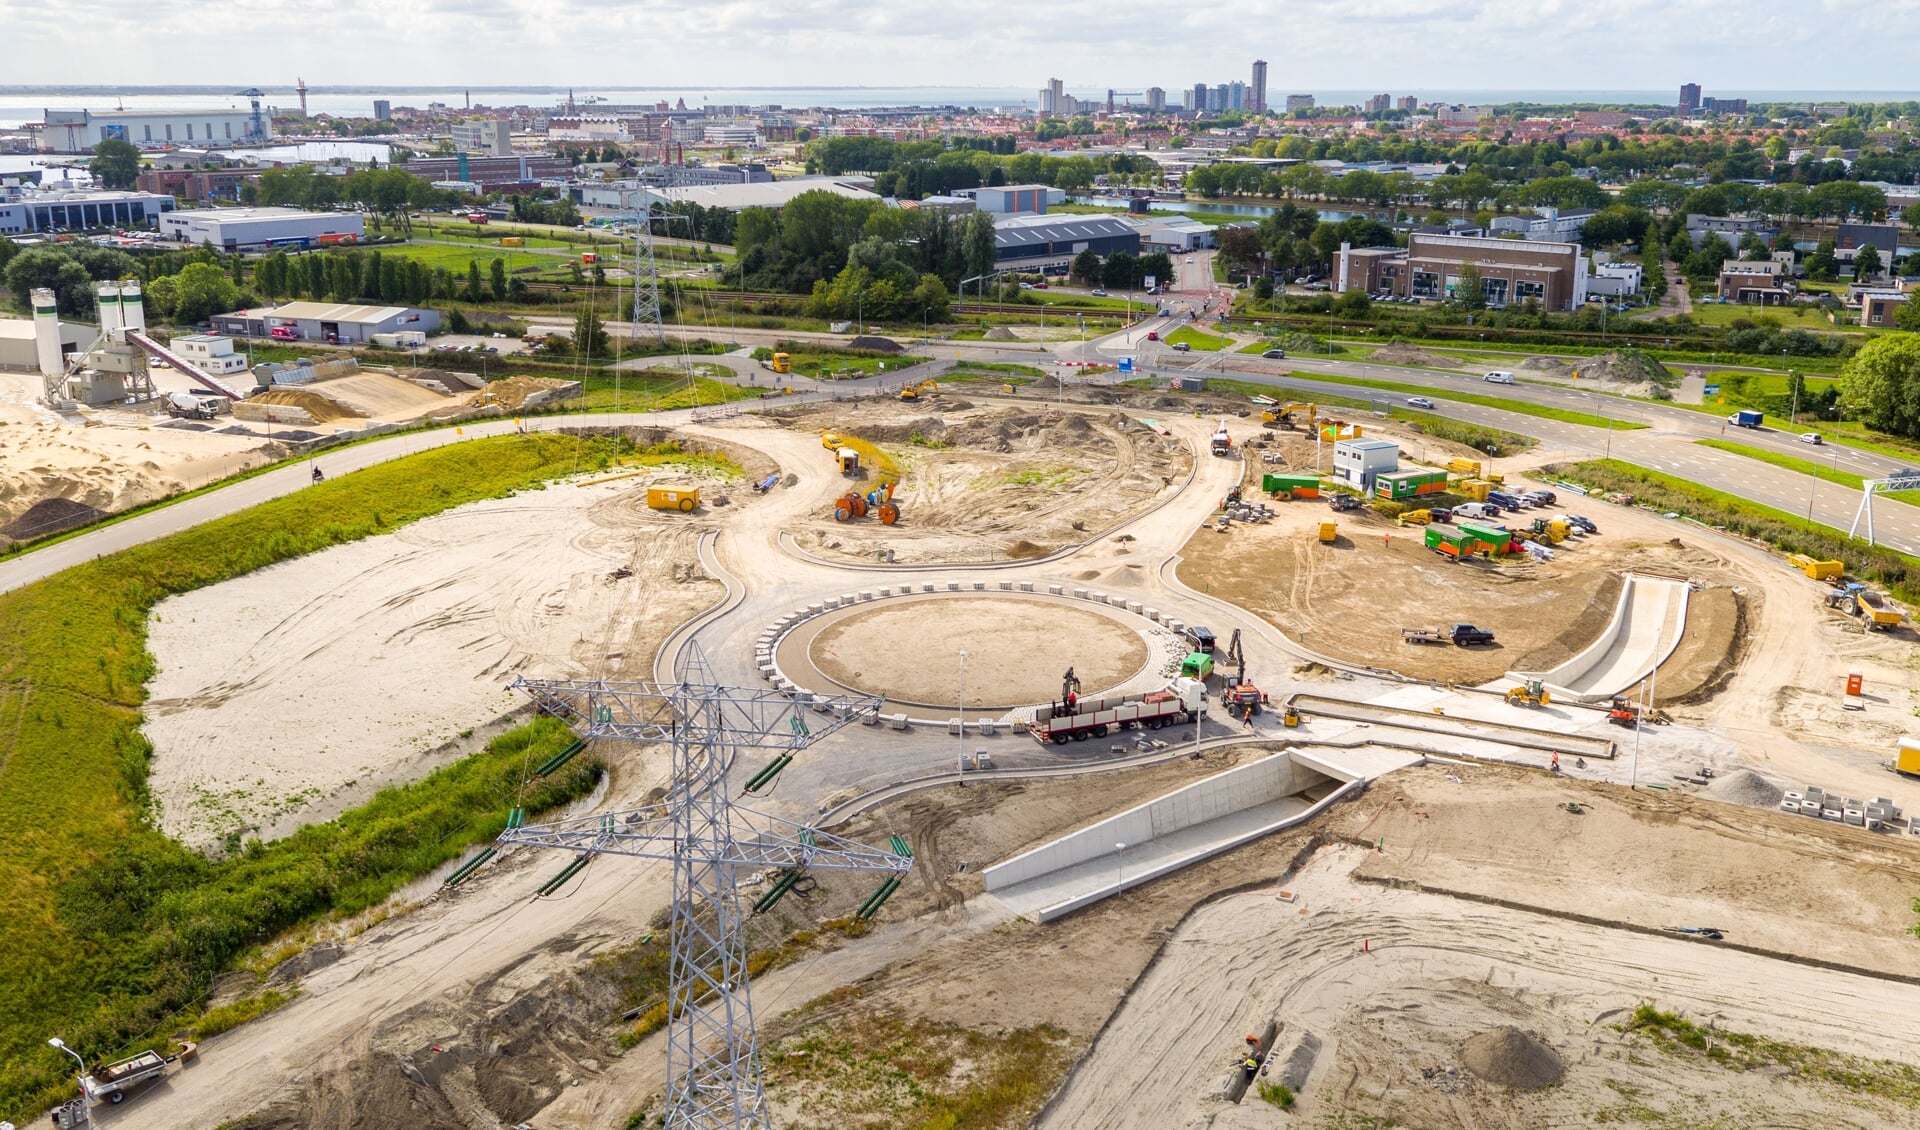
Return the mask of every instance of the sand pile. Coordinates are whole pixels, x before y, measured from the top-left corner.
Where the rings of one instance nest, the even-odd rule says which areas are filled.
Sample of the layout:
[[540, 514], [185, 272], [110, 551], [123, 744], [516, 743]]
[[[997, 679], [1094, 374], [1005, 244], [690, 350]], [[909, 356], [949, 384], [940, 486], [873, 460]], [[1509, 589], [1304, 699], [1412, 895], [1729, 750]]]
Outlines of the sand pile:
[[24, 541], [48, 536], [85, 525], [102, 516], [102, 511], [82, 503], [64, 498], [48, 498], [34, 504], [23, 513], [0, 529], [0, 537], [13, 541]]
[[305, 390], [285, 387], [273, 389], [249, 398], [249, 403], [266, 404], [304, 409], [316, 423], [351, 417], [354, 413], [341, 403]]
[[347, 413], [360, 416], [412, 419], [446, 406], [448, 398], [389, 373], [362, 371], [352, 375], [315, 382], [307, 387], [315, 394], [337, 402]]
[[1535, 1036], [1511, 1026], [1504, 1026], [1469, 1038], [1461, 1048], [1462, 1063], [1475, 1075], [1489, 1082], [1523, 1091], [1537, 1091], [1560, 1083], [1566, 1068], [1560, 1056]]
[[1010, 559], [1021, 560], [1043, 557], [1051, 552], [1048, 548], [1025, 539], [1021, 539], [1006, 547], [1005, 552]]
[[1617, 391], [1626, 395], [1665, 398], [1678, 383], [1679, 378], [1658, 361], [1638, 350], [1626, 349], [1596, 355], [1572, 367], [1582, 382], [1592, 381], [1612, 386], [1608, 391]]
[[1014, 341], [1018, 339], [1011, 329], [1003, 326], [996, 326], [987, 330], [983, 335], [982, 340], [991, 341]]
[[862, 350], [875, 352], [896, 353], [902, 352], [902, 347], [891, 339], [875, 336], [858, 336], [847, 342], [847, 348], [855, 350]]
[[1715, 798], [1732, 803], [1751, 807], [1774, 808], [1784, 796], [1783, 790], [1751, 770], [1741, 769], [1715, 779], [1708, 787], [1706, 791]]
[[1554, 377], [1565, 377], [1572, 371], [1572, 367], [1564, 361], [1550, 357], [1530, 357], [1520, 363], [1517, 368], [1522, 371], [1538, 373]]
[[503, 406], [511, 410], [525, 407], [530, 399], [540, 403], [566, 398], [557, 394], [571, 386], [574, 390], [572, 395], [578, 396], [579, 383], [559, 379], [517, 375], [493, 382], [486, 386], [487, 392], [498, 398]]
[[399, 371], [400, 375], [409, 380], [434, 382], [440, 385], [451, 393], [481, 388], [486, 384], [481, 375], [452, 370], [422, 367]]
[[1458, 368], [1461, 362], [1454, 357], [1432, 353], [1404, 343], [1395, 342], [1381, 348], [1373, 354], [1371, 360], [1384, 364], [1432, 368]]

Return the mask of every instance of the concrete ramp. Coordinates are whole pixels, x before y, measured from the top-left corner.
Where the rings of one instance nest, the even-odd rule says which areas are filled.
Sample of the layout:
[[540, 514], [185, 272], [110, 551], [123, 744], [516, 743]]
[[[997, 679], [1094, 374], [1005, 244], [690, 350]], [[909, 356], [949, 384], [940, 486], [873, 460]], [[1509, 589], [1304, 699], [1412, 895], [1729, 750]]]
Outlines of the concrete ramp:
[[1044, 922], [1311, 818], [1363, 784], [1337, 780], [1296, 760], [1292, 753], [1281, 753], [1217, 774], [985, 869], [984, 888], [1016, 913]]
[[1614, 615], [1601, 635], [1588, 647], [1552, 670], [1534, 673], [1509, 672], [1513, 679], [1541, 678], [1554, 696], [1581, 701], [1599, 701], [1625, 690], [1650, 674], [1676, 647], [1684, 629], [1690, 584], [1675, 578], [1628, 573]]

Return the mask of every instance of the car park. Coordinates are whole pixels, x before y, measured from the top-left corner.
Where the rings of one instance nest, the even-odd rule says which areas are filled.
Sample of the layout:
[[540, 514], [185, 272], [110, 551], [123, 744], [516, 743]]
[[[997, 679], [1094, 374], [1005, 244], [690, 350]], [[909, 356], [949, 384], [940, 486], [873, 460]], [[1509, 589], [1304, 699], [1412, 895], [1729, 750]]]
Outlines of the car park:
[[1428, 398], [1421, 396], [1414, 396], [1408, 398], [1406, 402], [1408, 406], [1416, 408], [1427, 409], [1431, 409], [1435, 408], [1435, 402]]

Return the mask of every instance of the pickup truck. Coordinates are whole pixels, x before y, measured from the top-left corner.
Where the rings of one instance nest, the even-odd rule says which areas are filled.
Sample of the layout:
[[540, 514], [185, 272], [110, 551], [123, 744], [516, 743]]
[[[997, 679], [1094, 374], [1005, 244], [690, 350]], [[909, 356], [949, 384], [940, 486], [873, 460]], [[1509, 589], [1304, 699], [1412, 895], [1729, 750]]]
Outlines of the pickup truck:
[[1462, 647], [1495, 642], [1494, 632], [1478, 628], [1470, 624], [1457, 623], [1448, 626], [1432, 629], [1402, 628], [1403, 640], [1410, 643], [1453, 644]]

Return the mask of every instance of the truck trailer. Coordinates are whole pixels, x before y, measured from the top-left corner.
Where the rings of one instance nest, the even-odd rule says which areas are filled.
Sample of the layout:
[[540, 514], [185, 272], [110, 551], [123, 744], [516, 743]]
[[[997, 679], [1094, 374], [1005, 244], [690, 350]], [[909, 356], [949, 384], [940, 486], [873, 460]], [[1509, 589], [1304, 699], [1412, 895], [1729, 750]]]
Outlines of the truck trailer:
[[1028, 730], [1037, 740], [1058, 745], [1104, 736], [1112, 732], [1134, 728], [1155, 729], [1192, 721], [1206, 700], [1206, 686], [1199, 681], [1184, 678], [1176, 680], [1163, 689], [1145, 694], [1117, 695], [1094, 699], [1068, 698], [1040, 706]]

